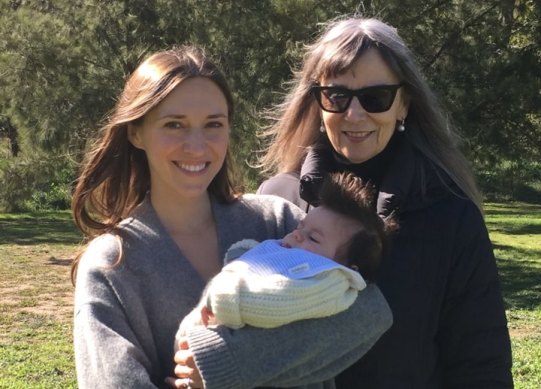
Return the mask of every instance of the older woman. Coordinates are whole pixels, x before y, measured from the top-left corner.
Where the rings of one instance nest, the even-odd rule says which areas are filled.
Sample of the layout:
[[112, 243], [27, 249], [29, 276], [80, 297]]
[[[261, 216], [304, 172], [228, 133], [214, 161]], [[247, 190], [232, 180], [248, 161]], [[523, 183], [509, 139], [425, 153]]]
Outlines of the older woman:
[[370, 352], [336, 379], [338, 388], [415, 388], [469, 387], [498, 388], [512, 387], [510, 341], [494, 256], [482, 215], [480, 197], [467, 161], [456, 146], [456, 140], [435, 97], [420, 73], [412, 55], [394, 28], [378, 20], [353, 18], [332, 22], [306, 53], [302, 70], [282, 105], [276, 111], [276, 121], [266, 134], [272, 138], [261, 162], [269, 171], [279, 173], [263, 183], [257, 192], [280, 195], [307, 209], [317, 205], [317, 192], [326, 173], [350, 171], [373, 184], [379, 192], [377, 209], [381, 217], [396, 216], [400, 230], [392, 241], [392, 253], [382, 262], [378, 283], [393, 310], [394, 324]]

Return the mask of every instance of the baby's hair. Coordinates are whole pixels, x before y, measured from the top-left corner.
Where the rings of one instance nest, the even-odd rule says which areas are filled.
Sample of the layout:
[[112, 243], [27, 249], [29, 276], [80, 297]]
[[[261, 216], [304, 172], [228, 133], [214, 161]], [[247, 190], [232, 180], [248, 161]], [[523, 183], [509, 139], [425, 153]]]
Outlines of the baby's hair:
[[374, 281], [377, 275], [377, 271], [382, 258], [388, 253], [391, 234], [397, 229], [397, 225], [391, 216], [384, 220], [377, 214], [373, 187], [350, 172], [330, 174], [326, 177], [319, 194], [319, 205], [339, 214], [357, 221], [362, 225], [360, 231], [353, 235], [345, 252], [345, 257], [348, 266], [356, 268], [367, 281]]

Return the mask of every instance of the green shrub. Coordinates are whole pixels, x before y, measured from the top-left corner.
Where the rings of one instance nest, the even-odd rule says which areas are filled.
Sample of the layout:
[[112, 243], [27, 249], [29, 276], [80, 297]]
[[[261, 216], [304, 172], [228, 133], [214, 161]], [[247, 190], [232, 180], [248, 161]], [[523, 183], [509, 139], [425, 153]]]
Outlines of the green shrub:
[[58, 156], [52, 157], [38, 152], [30, 156], [26, 155], [4, 160], [0, 164], [0, 208], [10, 212], [21, 212], [53, 209], [57, 210], [69, 208], [71, 199], [71, 186], [75, 176], [75, 165], [67, 156]]
[[508, 201], [508, 200], [529, 202], [534, 203], [541, 203], [541, 163], [537, 162], [516, 160], [517, 161], [501, 161], [500, 163], [491, 165], [477, 166], [477, 176], [481, 189], [484, 194], [487, 201]]

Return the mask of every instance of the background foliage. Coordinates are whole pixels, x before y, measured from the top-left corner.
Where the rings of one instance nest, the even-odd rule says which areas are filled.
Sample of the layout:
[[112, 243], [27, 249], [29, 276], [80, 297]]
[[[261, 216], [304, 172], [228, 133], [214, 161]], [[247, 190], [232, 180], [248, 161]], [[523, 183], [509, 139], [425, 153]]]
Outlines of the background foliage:
[[465, 151], [471, 158], [486, 196], [533, 201], [541, 201], [541, 36], [541, 6], [535, 0], [431, 0], [318, 1], [314, 0], [206, 0], [0, 0], [0, 206], [8, 210], [36, 209], [61, 206], [69, 202], [70, 186], [86, 143], [113, 105], [126, 77], [144, 57], [153, 51], [185, 43], [203, 45], [221, 65], [230, 80], [238, 106], [235, 120], [234, 147], [249, 189], [254, 189], [261, 177], [245, 163], [254, 160], [254, 151], [261, 148], [255, 133], [264, 125], [261, 111], [277, 102], [300, 59], [303, 43], [311, 41], [320, 28], [320, 23], [344, 14], [359, 14], [378, 17], [395, 26], [416, 54], [425, 74], [448, 108], [452, 120], [463, 133]]

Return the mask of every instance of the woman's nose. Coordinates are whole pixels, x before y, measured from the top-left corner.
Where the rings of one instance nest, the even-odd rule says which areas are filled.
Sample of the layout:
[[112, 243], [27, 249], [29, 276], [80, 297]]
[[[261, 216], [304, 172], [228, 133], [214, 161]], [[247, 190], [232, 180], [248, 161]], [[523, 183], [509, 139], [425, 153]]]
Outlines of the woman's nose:
[[193, 154], [202, 154], [205, 149], [205, 140], [203, 135], [201, 131], [195, 130], [191, 130], [184, 140], [184, 146], [183, 148], [185, 152]]
[[366, 112], [360, 103], [359, 99], [355, 96], [352, 100], [347, 110], [346, 111], [346, 116], [345, 116], [348, 121], [352, 121], [354, 122], [363, 119], [364, 115], [366, 115]]

